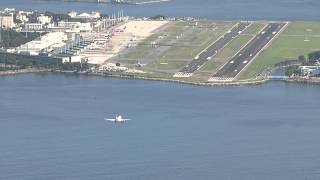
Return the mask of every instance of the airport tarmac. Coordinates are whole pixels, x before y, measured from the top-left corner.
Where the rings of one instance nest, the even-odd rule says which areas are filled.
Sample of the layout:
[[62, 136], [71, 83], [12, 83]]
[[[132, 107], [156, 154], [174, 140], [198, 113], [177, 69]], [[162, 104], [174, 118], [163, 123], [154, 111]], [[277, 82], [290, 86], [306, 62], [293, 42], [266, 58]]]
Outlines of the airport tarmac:
[[212, 57], [217, 54], [217, 52], [223, 48], [231, 41], [236, 37], [252, 23], [246, 22], [240, 22], [229, 31], [211, 45], [201, 53], [201, 54], [196, 57], [177, 74], [188, 74], [190, 75], [197, 70]]
[[252, 61], [253, 61], [268, 44], [281, 30], [286, 24], [287, 23], [270, 23], [257, 35], [241, 50], [232, 58], [216, 73], [208, 80], [211, 81], [230, 81], [234, 80], [239, 73]]

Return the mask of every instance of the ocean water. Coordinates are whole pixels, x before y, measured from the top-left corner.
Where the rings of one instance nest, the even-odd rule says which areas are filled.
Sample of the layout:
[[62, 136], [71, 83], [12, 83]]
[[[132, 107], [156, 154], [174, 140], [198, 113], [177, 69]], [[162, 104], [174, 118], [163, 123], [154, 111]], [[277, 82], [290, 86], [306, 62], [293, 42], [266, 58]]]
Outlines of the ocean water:
[[257, 20], [320, 20], [320, 15], [319, 10], [320, 4], [320, 0], [173, 0], [167, 3], [157, 3], [137, 6], [127, 5], [100, 4], [92, 3], [70, 3], [58, 1], [49, 1], [51, 2], [35, 0], [0, 0], [0, 8], [11, 7], [27, 10], [34, 10], [43, 11], [47, 10], [59, 12], [65, 12], [73, 10], [82, 11], [99, 11], [105, 13], [111, 13], [117, 10], [123, 9], [126, 15], [137, 16], [151, 16], [160, 14], [170, 16], [186, 16], [216, 19]]
[[[48, 179], [88, 180], [94, 179], [127, 180], [131, 179], [140, 180], [160, 179], [175, 180], [192, 180], [196, 179], [207, 180], [217, 179], [234, 180], [305, 180], [320, 180], [320, 146], [319, 142], [320, 132], [319, 108], [320, 102], [319, 86], [273, 82], [267, 84], [255, 86], [223, 87], [202, 87], [163, 82], [130, 80], [96, 77], [56, 75], [51, 74], [37, 75], [28, 75], [0, 77], [0, 179], [12, 180], [23, 179], [37, 180]], [[123, 124], [115, 124], [104, 121], [104, 117], [112, 117], [118, 113], [133, 120]]]

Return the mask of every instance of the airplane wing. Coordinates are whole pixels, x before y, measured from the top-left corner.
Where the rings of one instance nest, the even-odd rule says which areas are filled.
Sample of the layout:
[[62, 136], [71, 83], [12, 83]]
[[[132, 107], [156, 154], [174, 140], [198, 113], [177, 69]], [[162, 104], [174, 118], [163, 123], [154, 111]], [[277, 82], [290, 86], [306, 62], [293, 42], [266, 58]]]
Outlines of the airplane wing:
[[114, 119], [110, 119], [104, 118], [105, 121], [110, 121], [114, 122], [116, 120]]

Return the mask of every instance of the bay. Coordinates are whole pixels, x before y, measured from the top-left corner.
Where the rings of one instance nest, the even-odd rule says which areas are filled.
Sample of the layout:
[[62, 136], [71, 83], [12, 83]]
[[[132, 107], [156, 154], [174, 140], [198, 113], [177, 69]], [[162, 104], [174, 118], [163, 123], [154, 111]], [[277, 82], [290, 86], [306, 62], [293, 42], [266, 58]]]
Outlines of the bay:
[[110, 14], [118, 10], [124, 10], [126, 15], [143, 17], [141, 16], [152, 16], [161, 14], [162, 15], [178, 17], [185, 16], [214, 19], [230, 20], [319, 20], [320, 16], [319, 9], [320, 5], [320, 1], [316, 0], [173, 0], [169, 2], [149, 4], [134, 6], [136, 5], [121, 5], [107, 4], [72, 2], [50, 1], [20, 0], [4, 0], [0, 2], [0, 8], [10, 7], [25, 10], [51, 11], [60, 12], [67, 12], [73, 10], [82, 12], [85, 11], [98, 11], [103, 13]]
[[[318, 112], [320, 95], [318, 86], [275, 82], [254, 86], [220, 87], [205, 87], [153, 81], [128, 80], [98, 77], [74, 76], [56, 75], [58, 74], [36, 75], [29, 74], [16, 76], [0, 77], [0, 179], [110, 179], [137, 179], [141, 180], [158, 179], [182, 180], [207, 179], [227, 179], [234, 180], [249, 179], [284, 180], [319, 179], [320, 125]], [[123, 124], [114, 124], [106, 122], [103, 118], [109, 118], [119, 113], [134, 120]]]

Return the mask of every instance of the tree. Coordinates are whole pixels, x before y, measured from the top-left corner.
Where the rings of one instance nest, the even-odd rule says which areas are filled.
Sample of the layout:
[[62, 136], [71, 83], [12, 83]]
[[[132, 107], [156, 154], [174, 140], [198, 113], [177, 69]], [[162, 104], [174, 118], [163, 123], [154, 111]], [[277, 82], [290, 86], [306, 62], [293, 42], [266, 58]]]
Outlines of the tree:
[[302, 62], [306, 62], [306, 60], [305, 56], [301, 55], [298, 57], [298, 60]]
[[150, 17], [150, 19], [155, 20], [161, 20], [166, 19], [166, 16], [162, 15], [155, 15], [157, 16]]
[[71, 17], [67, 14], [55, 13], [48, 11], [46, 11], [45, 14], [47, 16], [52, 17], [52, 18], [54, 22], [63, 21], [61, 20], [65, 21], [69, 21]]
[[286, 70], [285, 75], [290, 77], [291, 76], [295, 74], [297, 74], [297, 69], [298, 71], [299, 66], [293, 65], [295, 66], [290, 66], [286, 68]]

